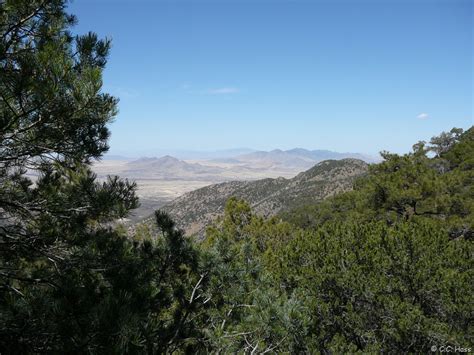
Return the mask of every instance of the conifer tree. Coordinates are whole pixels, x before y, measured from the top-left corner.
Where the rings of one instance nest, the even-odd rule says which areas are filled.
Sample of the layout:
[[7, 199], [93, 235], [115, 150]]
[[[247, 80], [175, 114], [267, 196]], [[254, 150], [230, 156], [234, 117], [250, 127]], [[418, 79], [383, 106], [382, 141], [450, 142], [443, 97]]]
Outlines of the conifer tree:
[[[112, 177], [100, 183], [90, 169], [91, 161], [107, 152], [108, 125], [117, 113], [117, 99], [102, 92], [102, 72], [106, 64], [110, 46], [110, 40], [101, 40], [93, 33], [74, 37], [69, 30], [75, 22], [75, 17], [67, 14], [65, 0], [7, 0], [0, 2], [0, 353], [93, 349], [101, 336], [95, 326], [105, 320], [106, 309], [96, 308], [106, 299], [111, 283], [106, 281], [115, 266], [110, 255], [117, 251], [117, 264], [130, 253], [130, 246], [107, 226], [110, 222], [127, 214], [130, 209], [137, 206], [134, 184]], [[106, 331], [112, 332], [118, 327], [112, 327]]]

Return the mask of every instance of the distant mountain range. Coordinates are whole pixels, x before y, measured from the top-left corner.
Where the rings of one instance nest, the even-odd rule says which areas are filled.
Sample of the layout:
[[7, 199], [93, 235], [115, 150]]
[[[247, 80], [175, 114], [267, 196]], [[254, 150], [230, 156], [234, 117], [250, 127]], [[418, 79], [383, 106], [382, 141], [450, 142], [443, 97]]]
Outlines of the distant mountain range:
[[270, 151], [258, 151], [226, 158], [194, 161], [184, 161], [168, 155], [158, 158], [154, 157], [128, 161], [122, 165], [120, 176], [136, 179], [191, 180], [221, 181], [238, 180], [252, 180], [268, 172], [268, 176], [282, 176], [289, 177], [307, 169], [324, 160], [357, 159], [372, 163], [373, 158], [355, 153], [340, 153], [324, 150], [307, 150], [299, 148], [285, 151], [279, 149]]
[[[100, 179], [104, 179], [109, 175], [116, 175], [136, 181], [138, 185], [138, 191], [141, 201], [141, 207], [131, 214], [130, 219], [134, 221], [140, 220], [149, 215], [155, 210], [188, 192], [201, 187], [224, 182], [232, 182], [230, 186], [250, 188], [254, 185], [245, 185], [250, 181], [266, 181], [265, 179], [276, 179], [281, 182], [290, 180], [300, 173], [311, 168], [319, 162], [328, 158], [334, 160], [352, 158], [359, 158], [368, 162], [372, 162], [373, 158], [354, 153], [340, 153], [323, 150], [308, 150], [298, 148], [285, 151], [281, 150], [247, 152], [239, 149], [236, 155], [219, 159], [195, 160], [182, 160], [172, 156], [152, 157], [129, 160], [123, 157], [117, 160], [105, 159], [95, 162], [93, 166], [94, 171]], [[278, 180], [279, 177], [286, 178], [282, 180]], [[261, 189], [258, 183], [256, 189]]]
[[369, 163], [374, 162], [374, 158], [357, 153], [341, 153], [324, 150], [308, 150], [300, 148], [290, 149], [285, 151], [278, 149], [267, 152], [268, 151], [258, 151], [235, 157], [235, 160], [248, 163], [257, 163], [261, 165], [275, 166], [275, 165], [287, 168], [298, 168], [307, 169], [317, 163], [326, 160], [336, 160], [350, 158], [363, 160]]
[[[184, 160], [207, 160], [223, 158], [229, 158], [244, 154], [250, 153], [255, 151], [255, 149], [243, 148], [236, 148], [234, 149], [207, 151], [176, 150], [155, 150], [152, 154], [155, 156], [164, 156], [168, 155]], [[103, 156], [103, 160], [134, 160], [141, 156], [148, 156], [152, 152], [143, 152], [141, 153], [129, 154], [125, 153], [117, 154], [108, 153]]]
[[[366, 173], [368, 166], [364, 161], [355, 159], [344, 159], [340, 160], [327, 160], [319, 163], [310, 169], [290, 179], [281, 178], [271, 179], [271, 178], [253, 181], [233, 181], [207, 186], [185, 194], [162, 208], [169, 213], [177, 222], [179, 227], [184, 229], [188, 235], [194, 235], [203, 236], [205, 227], [223, 213], [226, 201], [233, 196], [245, 199], [252, 207], [255, 212], [264, 216], [272, 216], [284, 210], [321, 200], [336, 193], [351, 190], [354, 179]], [[269, 152], [270, 156], [280, 155], [287, 152]]]
[[[380, 160], [375, 157], [357, 153], [342, 153], [326, 150], [309, 150], [301, 148], [296, 148], [288, 150], [283, 150], [277, 149], [270, 151], [259, 151], [246, 148], [213, 151], [190, 151], [158, 152], [157, 156], [171, 156], [181, 160], [194, 160], [233, 163], [260, 160], [267, 160], [276, 163], [280, 163], [290, 159], [296, 159], [293, 165], [297, 165], [299, 160], [317, 162], [330, 159], [340, 159], [349, 158], [360, 159], [369, 162], [375, 162]], [[103, 156], [103, 160], [115, 160], [132, 161], [138, 159], [124, 154], [121, 155], [107, 154]]]

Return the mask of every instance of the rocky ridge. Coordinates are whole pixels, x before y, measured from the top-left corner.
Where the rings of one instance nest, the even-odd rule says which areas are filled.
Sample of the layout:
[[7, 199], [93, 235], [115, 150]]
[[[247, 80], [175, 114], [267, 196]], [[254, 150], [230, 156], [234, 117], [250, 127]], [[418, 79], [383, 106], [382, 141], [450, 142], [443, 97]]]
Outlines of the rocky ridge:
[[269, 178], [253, 181], [234, 181], [221, 183], [208, 186], [187, 193], [161, 208], [170, 214], [180, 228], [184, 229], [187, 235], [195, 235], [202, 237], [207, 226], [218, 218], [223, 212], [226, 201], [233, 196], [246, 200], [251, 206], [254, 212], [265, 217], [273, 216], [285, 210], [309, 203], [317, 202], [337, 193], [350, 190], [355, 179], [367, 172], [368, 164], [361, 160], [355, 159], [344, 159], [340, 160], [327, 160], [322, 162], [290, 179], [280, 178], [273, 179]]

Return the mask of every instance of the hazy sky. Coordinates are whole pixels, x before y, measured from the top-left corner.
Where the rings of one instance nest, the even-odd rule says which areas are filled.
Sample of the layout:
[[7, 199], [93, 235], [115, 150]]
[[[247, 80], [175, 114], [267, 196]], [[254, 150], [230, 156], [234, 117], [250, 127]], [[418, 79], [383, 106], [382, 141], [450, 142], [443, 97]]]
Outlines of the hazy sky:
[[120, 97], [119, 114], [112, 126], [111, 154], [151, 154], [159, 149], [207, 150], [246, 147], [258, 149], [291, 148], [326, 149], [374, 154], [381, 150], [407, 152], [412, 144], [455, 126], [467, 128], [473, 124], [473, 6], [470, 0], [351, 1], [191, 0], [148, 1], [142, 0], [74, 0], [69, 10], [78, 17], [79, 23], [74, 30], [79, 33], [93, 31], [113, 39], [113, 47], [104, 78], [104, 90]]

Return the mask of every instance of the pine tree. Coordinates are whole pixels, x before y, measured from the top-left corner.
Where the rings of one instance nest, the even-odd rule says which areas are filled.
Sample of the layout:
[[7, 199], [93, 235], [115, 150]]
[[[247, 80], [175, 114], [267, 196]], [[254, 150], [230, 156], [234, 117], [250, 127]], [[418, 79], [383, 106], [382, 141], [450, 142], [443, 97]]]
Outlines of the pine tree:
[[105, 319], [101, 314], [107, 312], [96, 307], [107, 298], [108, 274], [114, 267], [112, 260], [106, 261], [112, 250], [118, 251], [117, 264], [130, 253], [130, 245], [109, 227], [110, 222], [127, 214], [129, 210], [137, 206], [134, 184], [112, 177], [100, 183], [90, 169], [90, 162], [107, 151], [108, 125], [117, 113], [117, 99], [101, 91], [102, 77], [111, 41], [98, 39], [94, 33], [73, 37], [69, 31], [76, 19], [65, 12], [65, 0], [7, 0], [0, 3], [0, 352], [38, 352], [65, 349], [94, 349], [95, 326]]

